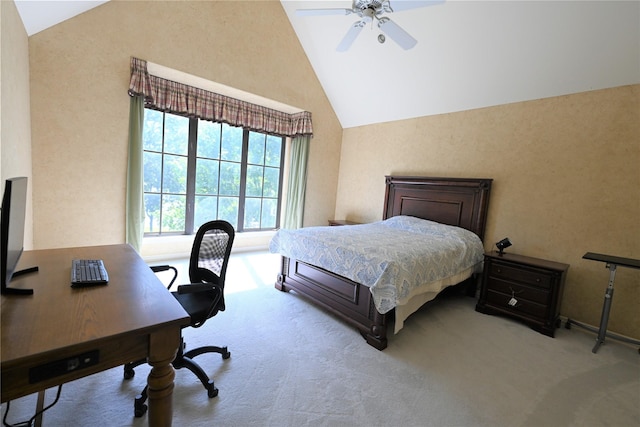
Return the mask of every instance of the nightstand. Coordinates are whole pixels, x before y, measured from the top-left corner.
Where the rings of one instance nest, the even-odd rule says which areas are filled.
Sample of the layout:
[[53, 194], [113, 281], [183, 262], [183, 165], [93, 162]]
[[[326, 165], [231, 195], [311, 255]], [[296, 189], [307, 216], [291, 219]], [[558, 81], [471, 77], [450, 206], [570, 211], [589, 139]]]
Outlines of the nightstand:
[[361, 223], [345, 220], [328, 220], [329, 225], [332, 226], [355, 225], [359, 224]]
[[491, 252], [485, 254], [482, 284], [479, 301], [476, 306], [476, 311], [488, 314], [504, 314], [521, 320], [535, 330], [551, 337], [555, 336], [555, 330], [560, 324], [559, 311], [567, 272], [569, 265], [541, 259], [506, 253]]

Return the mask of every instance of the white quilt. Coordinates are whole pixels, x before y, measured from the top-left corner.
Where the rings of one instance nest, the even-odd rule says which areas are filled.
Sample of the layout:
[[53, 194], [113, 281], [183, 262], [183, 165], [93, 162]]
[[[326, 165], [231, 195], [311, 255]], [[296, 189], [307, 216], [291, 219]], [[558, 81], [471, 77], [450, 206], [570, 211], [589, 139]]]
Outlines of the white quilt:
[[368, 224], [334, 227], [309, 227], [296, 230], [280, 229], [270, 241], [270, 251], [314, 265], [369, 287], [378, 311], [383, 314], [398, 306], [406, 304], [413, 296], [428, 293], [436, 293], [446, 286], [451, 285], [450, 280], [464, 272], [472, 273], [481, 271], [484, 251], [482, 242], [476, 234], [465, 229], [408, 216], [396, 216], [383, 221]]

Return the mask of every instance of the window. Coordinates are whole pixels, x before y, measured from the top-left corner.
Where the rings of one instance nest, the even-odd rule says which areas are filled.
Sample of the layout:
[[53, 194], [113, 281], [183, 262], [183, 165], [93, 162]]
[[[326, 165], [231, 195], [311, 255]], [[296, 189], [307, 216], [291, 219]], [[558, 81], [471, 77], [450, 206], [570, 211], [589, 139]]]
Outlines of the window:
[[201, 224], [214, 219], [223, 219], [230, 222], [238, 232], [277, 229], [279, 224], [282, 188], [285, 138], [213, 122], [179, 116], [146, 108], [143, 132], [144, 172], [145, 235], [182, 234], [193, 234]]

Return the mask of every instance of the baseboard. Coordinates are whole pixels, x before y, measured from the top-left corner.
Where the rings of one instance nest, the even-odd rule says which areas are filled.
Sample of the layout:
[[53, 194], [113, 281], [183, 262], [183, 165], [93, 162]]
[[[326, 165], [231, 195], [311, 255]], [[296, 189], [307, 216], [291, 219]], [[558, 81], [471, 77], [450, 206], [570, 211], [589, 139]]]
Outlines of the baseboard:
[[[632, 341], [640, 341], [640, 339], [621, 334], [611, 330], [607, 328], [607, 334], [611, 334], [616, 336], [623, 340]], [[592, 325], [585, 322], [579, 321], [582, 325], [587, 327], [595, 329], [596, 331], [599, 329], [599, 325]], [[559, 318], [561, 321], [563, 327], [565, 327], [569, 318], [560, 314]], [[594, 332], [592, 331], [587, 331], [587, 329], [579, 328], [588, 332]], [[571, 320], [577, 321], [575, 318]], [[597, 331], [596, 334], [597, 336]], [[631, 344], [634, 345], [636, 344]]]

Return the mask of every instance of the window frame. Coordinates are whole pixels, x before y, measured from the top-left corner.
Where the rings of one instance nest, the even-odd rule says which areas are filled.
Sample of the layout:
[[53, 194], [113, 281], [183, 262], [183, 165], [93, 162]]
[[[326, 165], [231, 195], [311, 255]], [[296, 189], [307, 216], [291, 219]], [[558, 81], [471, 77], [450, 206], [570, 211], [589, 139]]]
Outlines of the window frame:
[[[145, 149], [143, 144], [143, 153], [149, 152], [161, 154], [160, 179], [160, 188], [158, 192], [143, 191], [143, 197], [149, 194], [158, 195], [160, 199], [159, 218], [159, 230], [152, 232], [144, 231], [143, 237], [156, 237], [176, 235], [191, 235], [196, 233], [195, 220], [196, 186], [197, 168], [198, 152], [198, 129], [200, 121], [207, 121], [199, 118], [185, 116], [148, 107], [145, 107], [145, 113], [149, 110], [158, 112], [162, 114], [162, 144], [161, 151], [149, 150]], [[223, 125], [242, 129], [239, 191], [238, 196], [238, 213], [234, 227], [238, 233], [272, 231], [280, 228], [283, 199], [287, 137], [230, 125], [225, 123], [213, 122], [221, 124], [219, 140], [222, 145], [222, 139]], [[184, 195], [185, 199], [184, 231], [162, 231], [162, 197], [173, 193], [164, 191], [164, 155], [176, 155], [165, 150], [166, 114], [187, 118], [189, 121], [187, 155], [186, 186]], [[260, 218], [262, 219], [264, 200], [276, 200], [277, 204], [274, 227], [246, 228], [244, 223], [245, 217], [247, 174], [248, 167], [253, 165], [261, 166], [263, 170], [262, 188]], [[265, 142], [265, 149], [262, 164], [249, 164], [249, 136], [251, 132], [263, 135]], [[277, 197], [264, 197], [264, 169], [269, 168], [278, 168], [278, 190]], [[278, 167], [266, 165], [266, 143], [268, 137], [280, 138], [280, 161]], [[209, 197], [216, 197], [218, 206], [220, 195], [219, 190], [216, 194]], [[219, 159], [212, 159], [222, 163], [230, 160], [223, 160], [220, 152]], [[217, 208], [216, 219], [219, 219], [219, 212]], [[218, 190], [221, 185], [218, 179]], [[143, 169], [143, 184], [145, 179]], [[218, 172], [220, 177], [220, 166]]]

